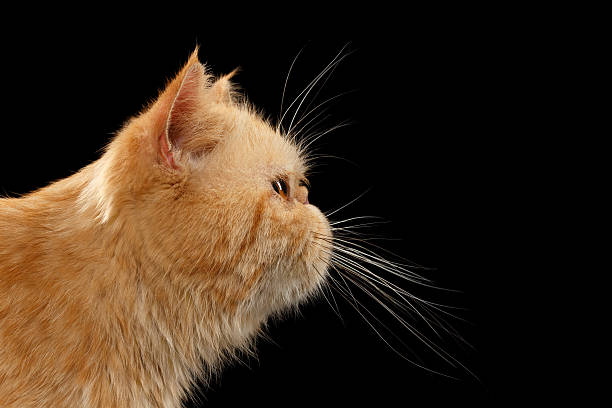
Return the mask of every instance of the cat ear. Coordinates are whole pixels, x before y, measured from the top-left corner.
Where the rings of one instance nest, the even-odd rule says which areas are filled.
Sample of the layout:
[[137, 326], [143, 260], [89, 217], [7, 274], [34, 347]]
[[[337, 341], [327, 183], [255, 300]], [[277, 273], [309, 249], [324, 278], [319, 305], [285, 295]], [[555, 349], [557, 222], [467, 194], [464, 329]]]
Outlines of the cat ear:
[[214, 101], [218, 103], [231, 104], [233, 101], [234, 88], [235, 88], [234, 84], [231, 82], [231, 78], [239, 71], [238, 67], [231, 72], [217, 79], [211, 87], [210, 92], [211, 97]]
[[189, 135], [193, 133], [193, 123], [194, 117], [200, 106], [202, 96], [208, 84], [208, 76], [205, 68], [199, 61], [197, 55], [198, 49], [196, 48], [186, 65], [166, 89], [162, 97], [166, 99], [165, 104], [166, 109], [161, 110], [166, 117], [159, 140], [159, 149], [162, 156], [167, 165], [173, 168], [178, 168], [174, 155], [182, 148]]

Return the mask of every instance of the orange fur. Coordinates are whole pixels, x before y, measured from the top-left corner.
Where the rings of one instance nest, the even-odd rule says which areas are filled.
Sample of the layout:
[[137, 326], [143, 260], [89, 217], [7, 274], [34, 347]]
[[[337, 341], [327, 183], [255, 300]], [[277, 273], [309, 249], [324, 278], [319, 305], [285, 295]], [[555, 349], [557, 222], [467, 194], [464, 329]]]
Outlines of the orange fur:
[[[0, 407], [178, 407], [194, 379], [202, 374], [203, 366], [212, 371], [238, 348], [246, 347], [270, 315], [298, 303], [321, 285], [330, 256], [313, 242], [315, 233], [331, 236], [329, 224], [321, 212], [307, 202], [305, 190], [297, 185], [307, 168], [297, 147], [262, 119], [233, 93], [229, 75], [215, 81], [197, 60], [197, 49], [177, 76], [144, 112], [129, 121], [110, 143], [101, 158], [74, 175], [24, 197], [0, 199]], [[282, 175], [291, 187], [286, 200], [273, 190], [271, 182]]]

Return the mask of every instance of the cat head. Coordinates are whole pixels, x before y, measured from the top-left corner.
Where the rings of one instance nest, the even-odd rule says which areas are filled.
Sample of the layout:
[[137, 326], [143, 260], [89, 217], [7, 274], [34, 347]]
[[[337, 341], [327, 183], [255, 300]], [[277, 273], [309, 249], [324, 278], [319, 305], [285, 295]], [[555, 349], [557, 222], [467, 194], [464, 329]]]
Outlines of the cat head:
[[330, 226], [324, 215], [308, 201], [306, 159], [296, 143], [266, 121], [235, 93], [230, 79], [232, 74], [215, 79], [198, 60], [197, 48], [187, 63], [154, 102], [140, 115], [130, 120], [108, 147], [96, 170], [96, 182], [91, 184], [89, 195], [97, 195], [96, 204], [99, 221], [120, 228], [133, 239], [137, 254], [157, 268], [157, 279], [201, 292], [215, 309], [261, 317], [297, 303], [318, 288], [324, 279], [330, 255], [320, 237], [331, 237]]

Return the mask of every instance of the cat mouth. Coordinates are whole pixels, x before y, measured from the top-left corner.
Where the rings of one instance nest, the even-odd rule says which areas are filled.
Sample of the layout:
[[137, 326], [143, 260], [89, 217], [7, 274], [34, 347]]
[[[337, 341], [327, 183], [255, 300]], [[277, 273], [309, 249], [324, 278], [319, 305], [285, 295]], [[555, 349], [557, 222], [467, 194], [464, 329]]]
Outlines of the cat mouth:
[[333, 251], [333, 237], [331, 228], [326, 218], [323, 217], [318, 224], [316, 229], [312, 232], [311, 243], [316, 252], [315, 258], [312, 266], [321, 276], [323, 279], [327, 275], [327, 271], [330, 265]]

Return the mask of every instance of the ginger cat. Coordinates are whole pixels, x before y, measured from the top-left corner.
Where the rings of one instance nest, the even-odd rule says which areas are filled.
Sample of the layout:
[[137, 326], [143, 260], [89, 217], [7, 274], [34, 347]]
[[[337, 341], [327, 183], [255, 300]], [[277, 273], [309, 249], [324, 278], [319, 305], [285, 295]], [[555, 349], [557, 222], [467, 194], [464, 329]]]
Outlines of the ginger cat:
[[151, 105], [127, 123], [107, 147], [101, 158], [73, 175], [23, 197], [0, 199], [0, 407], [177, 407], [203, 369], [214, 370], [227, 357], [250, 342], [270, 315], [299, 303], [323, 285], [331, 257], [332, 230], [325, 216], [308, 201], [306, 157], [299, 144], [265, 121], [233, 92], [229, 75], [215, 80], [198, 60], [196, 49], [179, 73]]

